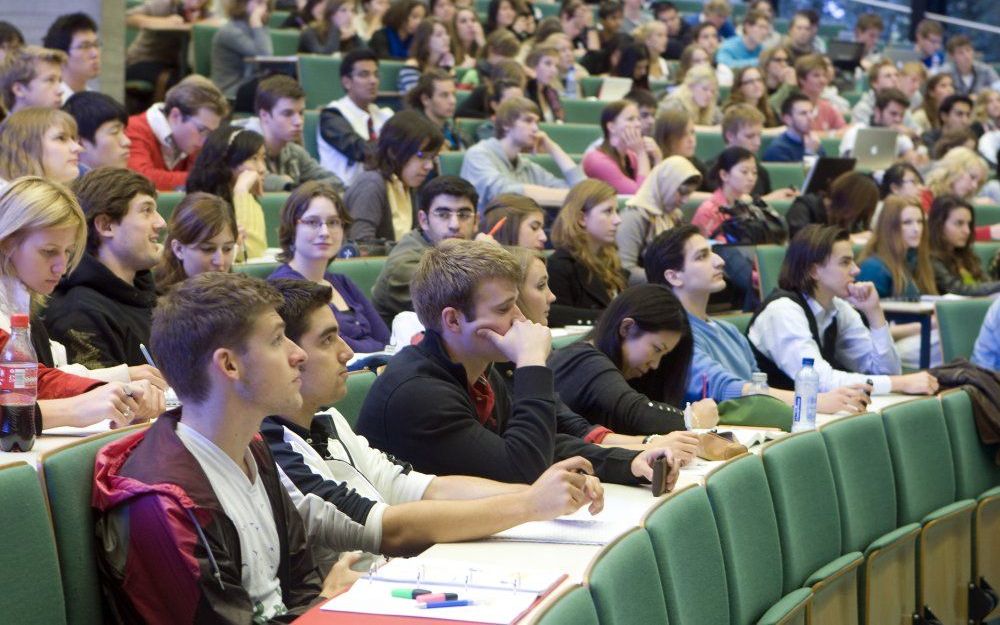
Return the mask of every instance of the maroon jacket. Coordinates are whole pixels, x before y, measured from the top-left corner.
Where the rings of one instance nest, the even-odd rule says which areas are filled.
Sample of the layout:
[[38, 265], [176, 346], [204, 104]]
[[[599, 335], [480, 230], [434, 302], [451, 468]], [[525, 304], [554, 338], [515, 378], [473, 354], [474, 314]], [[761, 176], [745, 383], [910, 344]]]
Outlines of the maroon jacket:
[[[173, 625], [193, 623], [252, 623], [254, 607], [242, 584], [240, 545], [237, 531], [225, 513], [198, 461], [186, 448], [175, 432], [181, 408], [162, 415], [149, 429], [107, 444], [96, 456], [92, 503], [98, 514], [97, 531], [102, 579], [116, 622]], [[320, 593], [320, 579], [308, 549], [300, 516], [281, 485], [274, 460], [259, 433], [249, 445], [273, 510], [282, 554], [278, 572], [287, 615], [274, 622], [287, 622], [308, 609]]]

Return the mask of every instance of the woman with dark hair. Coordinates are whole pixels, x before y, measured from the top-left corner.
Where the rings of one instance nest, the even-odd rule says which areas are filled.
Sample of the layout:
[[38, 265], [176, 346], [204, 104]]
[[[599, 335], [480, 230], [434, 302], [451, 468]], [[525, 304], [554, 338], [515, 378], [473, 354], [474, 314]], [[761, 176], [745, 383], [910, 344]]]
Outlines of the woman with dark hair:
[[157, 289], [161, 293], [189, 277], [210, 271], [229, 272], [236, 256], [238, 230], [232, 207], [218, 196], [202, 192], [187, 194], [172, 212], [160, 262], [154, 271]]
[[617, 64], [611, 68], [610, 76], [629, 78], [633, 80], [633, 89], [642, 89], [649, 90], [650, 54], [646, 46], [639, 43], [632, 43], [621, 48]]
[[642, 126], [637, 105], [627, 99], [608, 104], [603, 110], [601, 116], [601, 126], [604, 136], [603, 142], [597, 147], [587, 151], [582, 161], [581, 166], [588, 177], [604, 181], [611, 185], [619, 194], [634, 195], [649, 173], [662, 159], [660, 151], [653, 139], [642, 135]]
[[263, 211], [257, 199], [263, 192], [263, 182], [266, 171], [266, 155], [263, 137], [256, 132], [229, 125], [225, 125], [212, 132], [208, 137], [194, 164], [187, 180], [186, 191], [190, 193], [201, 191], [216, 195], [230, 203], [233, 208], [243, 248], [243, 259], [261, 257], [266, 249], [266, 231]]
[[646, 284], [629, 287], [610, 303], [587, 338], [550, 354], [548, 364], [554, 373], [556, 391], [569, 408], [592, 423], [604, 426], [622, 434], [652, 435], [692, 428], [712, 428], [718, 423], [718, 411], [714, 400], [708, 399], [691, 404], [689, 416], [679, 407], [684, 400], [685, 385], [693, 354], [693, 340], [685, 308], [667, 286]]
[[784, 125], [770, 104], [766, 87], [760, 69], [754, 66], [746, 66], [736, 70], [733, 86], [729, 98], [723, 107], [723, 111], [734, 104], [747, 103], [756, 108], [764, 117], [764, 128], [777, 128]]
[[930, 235], [930, 253], [935, 282], [939, 293], [972, 296], [989, 295], [1000, 291], [1000, 281], [987, 281], [979, 258], [972, 250], [975, 227], [975, 213], [971, 204], [955, 196], [945, 195], [936, 198], [933, 202], [928, 217], [928, 227]]
[[879, 189], [880, 196], [883, 200], [890, 195], [916, 196], [920, 198], [923, 194], [924, 179], [918, 169], [910, 163], [899, 162], [890, 166], [883, 174]]
[[258, 56], [269, 56], [273, 54], [273, 47], [267, 25], [267, 21], [270, 10], [269, 0], [232, 0], [226, 4], [227, 21], [213, 36], [211, 46], [211, 80], [230, 101], [237, 100], [237, 91], [252, 86], [256, 67], [253, 63], [247, 62], [248, 58]]
[[450, 32], [445, 23], [435, 18], [429, 18], [422, 21], [417, 28], [414, 34], [410, 50], [410, 58], [406, 59], [405, 66], [400, 70], [397, 80], [397, 90], [405, 94], [416, 84], [422, 74], [431, 69], [436, 69], [451, 73], [455, 66], [455, 55]]
[[520, 3], [516, 0], [490, 0], [486, 13], [487, 13], [486, 34], [488, 35], [499, 28], [504, 28], [513, 31], [513, 27], [518, 15], [522, 8]]
[[362, 41], [366, 42], [370, 41], [374, 34], [383, 28], [383, 18], [390, 5], [389, 0], [361, 0], [356, 4], [357, 13], [354, 18], [354, 27]]
[[419, 0], [399, 0], [390, 5], [383, 17], [384, 27], [373, 34], [369, 42], [369, 46], [380, 59], [393, 59], [404, 60], [408, 58], [414, 35], [421, 21], [426, 17], [427, 9], [425, 4]]
[[303, 3], [299, 3], [300, 5], [298, 9], [289, 12], [288, 16], [279, 27], [283, 29], [289, 29], [304, 30], [312, 24], [322, 21], [325, 10], [328, 3], [327, 0], [307, 0]]
[[374, 238], [397, 240], [413, 228], [415, 221], [412, 194], [423, 183], [434, 168], [435, 159], [444, 142], [442, 132], [420, 112], [407, 110], [396, 114], [385, 123], [379, 136], [376, 150], [367, 164], [367, 170], [358, 175], [345, 194], [344, 200], [353, 221], [347, 236], [352, 240], [364, 240]]
[[313, 20], [309, 24], [300, 34], [299, 47], [299, 53], [308, 53], [330, 55], [338, 52], [345, 53], [364, 46], [362, 39], [357, 33], [354, 26], [353, 2], [349, 0], [327, 0], [319, 5], [322, 9], [319, 16]]
[[871, 384], [873, 394], [903, 393], [918, 394], [935, 394], [938, 388], [937, 380], [925, 371], [901, 376], [902, 367], [875, 286], [868, 282], [854, 282], [859, 270], [855, 263], [849, 233], [837, 227], [812, 224], [802, 229], [789, 244], [781, 269], [778, 286], [766, 299], [752, 320], [747, 333], [760, 369], [768, 374], [768, 384], [774, 388], [791, 390], [804, 358], [812, 358], [819, 378], [819, 392], [826, 392], [845, 386]]
[[803, 194], [794, 200], [786, 217], [790, 233], [793, 237], [802, 228], [811, 223], [836, 226], [848, 230], [854, 243], [866, 243], [871, 234], [871, 221], [880, 199], [878, 187], [870, 175], [854, 171], [842, 174], [830, 184], [829, 193], [819, 193]]
[[[542, 208], [532, 199], [520, 194], [509, 193], [496, 196], [484, 209], [485, 222], [484, 232], [493, 232], [493, 239], [502, 245], [519, 247], [536, 251], [543, 250], [548, 239], [544, 229], [545, 214]], [[499, 230], [494, 231], [499, 223]]]
[[720, 230], [720, 226], [731, 216], [722, 210], [725, 207], [733, 207], [738, 202], [750, 203], [755, 199], [750, 195], [757, 181], [757, 163], [754, 153], [737, 145], [724, 149], [709, 174], [717, 190], [698, 207], [691, 221], [705, 237], [723, 243], [727, 242], [725, 235]]
[[338, 322], [341, 336], [355, 353], [370, 353], [382, 351], [390, 340], [390, 331], [366, 296], [347, 276], [329, 271], [328, 267], [339, 251], [343, 242], [345, 228], [351, 224], [351, 219], [339, 195], [329, 184], [310, 180], [291, 193], [282, 210], [279, 231], [279, 243], [281, 250], [278, 259], [284, 263], [269, 276], [269, 280], [283, 278], [309, 280], [332, 288], [331, 308]]
[[452, 24], [452, 33], [456, 49], [456, 62], [461, 66], [465, 67], [468, 60], [473, 66], [480, 52], [486, 43], [485, 33], [474, 9], [469, 6], [456, 9]]
[[617, 194], [611, 186], [599, 180], [583, 180], [570, 190], [551, 230], [551, 235], [555, 250], [548, 261], [551, 288], [557, 298], [553, 308], [553, 326], [561, 326], [585, 323], [595, 320], [600, 313], [627, 284], [627, 277], [622, 269], [615, 240], [617, 228], [621, 221], [617, 212]]
[[560, 122], [564, 120], [564, 113], [559, 91], [551, 85], [558, 84], [560, 54], [555, 46], [540, 45], [531, 50], [526, 59], [525, 66], [534, 72], [534, 76], [527, 81], [525, 91], [525, 96], [537, 105], [541, 113], [541, 120], [547, 122]]
[[915, 111], [912, 117], [913, 121], [919, 129], [921, 135], [930, 131], [940, 128], [940, 119], [938, 113], [938, 108], [945, 98], [955, 93], [955, 89], [951, 73], [943, 72], [929, 78], [924, 87], [921, 107]]

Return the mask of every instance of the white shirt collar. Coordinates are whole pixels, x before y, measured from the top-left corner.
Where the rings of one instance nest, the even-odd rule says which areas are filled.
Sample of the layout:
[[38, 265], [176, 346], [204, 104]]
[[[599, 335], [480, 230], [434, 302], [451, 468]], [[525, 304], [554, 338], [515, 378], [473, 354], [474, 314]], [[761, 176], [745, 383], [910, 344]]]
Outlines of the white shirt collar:
[[176, 164], [188, 156], [178, 148], [172, 136], [172, 131], [165, 114], [163, 103], [157, 103], [147, 109], [146, 116], [151, 129], [161, 146], [161, 151], [168, 169], [173, 169]]

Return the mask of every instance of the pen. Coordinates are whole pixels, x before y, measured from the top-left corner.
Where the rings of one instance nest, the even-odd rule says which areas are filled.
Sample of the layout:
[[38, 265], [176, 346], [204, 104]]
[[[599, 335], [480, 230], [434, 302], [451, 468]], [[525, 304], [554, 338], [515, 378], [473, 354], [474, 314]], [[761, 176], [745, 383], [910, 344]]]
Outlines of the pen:
[[452, 607], [470, 606], [475, 604], [470, 600], [453, 600], [451, 601], [444, 601], [429, 603], [418, 603], [417, 608], [426, 609]]
[[142, 353], [145, 360], [150, 366], [155, 368], [156, 366], [148, 350], [144, 344], [140, 343], [139, 347]]
[[504, 216], [492, 227], [488, 233], [489, 236], [494, 236], [505, 223], [508, 217]]
[[432, 594], [427, 590], [419, 589], [399, 588], [391, 590], [391, 596], [396, 598], [411, 599], [416, 599], [419, 597]]

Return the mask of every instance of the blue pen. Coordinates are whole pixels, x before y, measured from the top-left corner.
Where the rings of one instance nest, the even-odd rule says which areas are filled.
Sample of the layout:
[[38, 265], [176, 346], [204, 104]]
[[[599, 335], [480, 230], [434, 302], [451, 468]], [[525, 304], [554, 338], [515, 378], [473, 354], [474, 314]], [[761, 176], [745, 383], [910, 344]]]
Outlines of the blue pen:
[[474, 602], [470, 600], [451, 600], [449, 601], [444, 601], [429, 603], [420, 603], [415, 607], [423, 609], [453, 607], [467, 606], [474, 605]]

